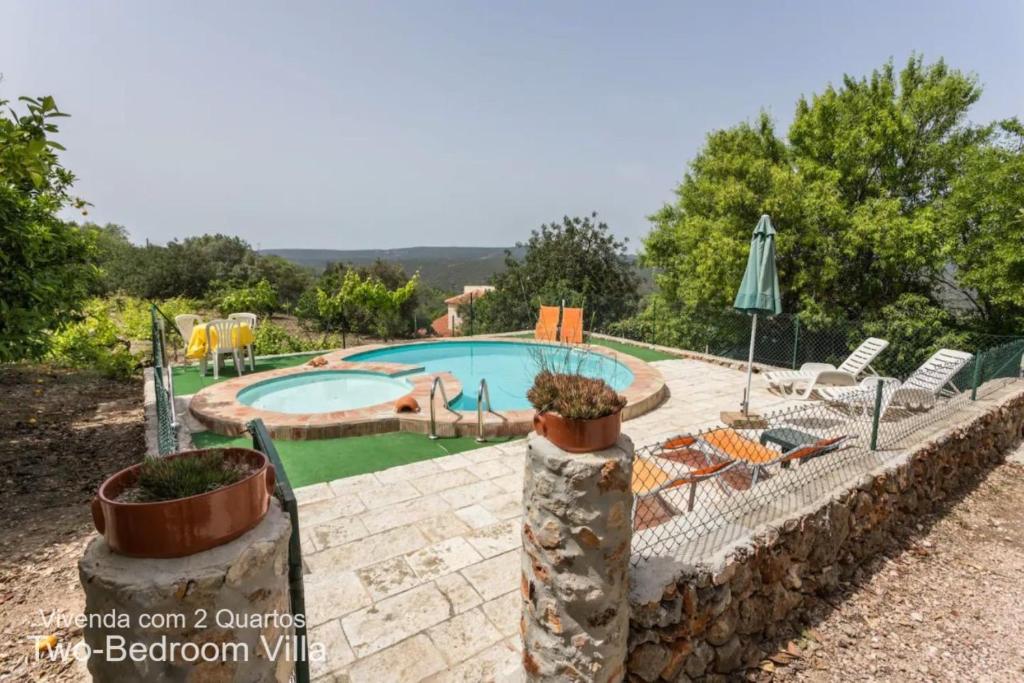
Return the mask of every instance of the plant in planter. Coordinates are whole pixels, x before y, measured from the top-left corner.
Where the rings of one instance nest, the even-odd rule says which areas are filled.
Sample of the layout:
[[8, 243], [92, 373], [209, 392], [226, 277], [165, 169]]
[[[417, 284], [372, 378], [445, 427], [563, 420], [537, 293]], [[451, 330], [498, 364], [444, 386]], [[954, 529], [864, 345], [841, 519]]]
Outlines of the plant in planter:
[[566, 451], [576, 453], [595, 451], [610, 447], [616, 442], [621, 430], [621, 410], [626, 404], [626, 399], [618, 394], [604, 381], [573, 373], [560, 373], [543, 370], [535, 376], [534, 383], [527, 395], [530, 402], [538, 412], [534, 418], [535, 431]]
[[253, 528], [263, 519], [268, 509], [275, 482], [275, 472], [265, 455], [256, 450], [243, 448], [190, 450], [163, 458], [148, 458], [141, 463], [117, 472], [103, 483], [92, 503], [94, 524], [114, 552], [134, 557], [163, 558], [189, 555], [229, 542]]

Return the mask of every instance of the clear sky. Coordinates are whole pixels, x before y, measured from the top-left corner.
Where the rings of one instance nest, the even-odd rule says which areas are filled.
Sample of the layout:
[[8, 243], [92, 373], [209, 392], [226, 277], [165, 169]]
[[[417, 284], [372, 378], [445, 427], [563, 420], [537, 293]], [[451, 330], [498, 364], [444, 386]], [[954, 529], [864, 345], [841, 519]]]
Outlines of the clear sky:
[[915, 50], [979, 75], [986, 92], [972, 115], [979, 121], [1024, 114], [1024, 2], [633, 2], [231, 2], [137, 2], [0, 0], [0, 98], [49, 94], [73, 117], [63, 121], [64, 162], [79, 176], [77, 192], [94, 204], [90, 219], [124, 224], [137, 242], [216, 231], [240, 235], [259, 247], [384, 248], [421, 245], [509, 245], [543, 222], [596, 209], [618, 234], [637, 241], [648, 230], [646, 217], [667, 200], [708, 131], [751, 119], [765, 107], [786, 130], [798, 95], [817, 92], [846, 73], [863, 75], [892, 56], [899, 65]]

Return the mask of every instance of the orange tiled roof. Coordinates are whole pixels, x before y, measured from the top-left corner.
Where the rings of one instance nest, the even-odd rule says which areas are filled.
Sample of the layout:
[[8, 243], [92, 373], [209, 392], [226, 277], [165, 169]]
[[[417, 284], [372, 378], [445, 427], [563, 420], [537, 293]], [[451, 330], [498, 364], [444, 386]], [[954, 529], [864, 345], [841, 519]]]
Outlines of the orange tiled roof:
[[432, 322], [431, 327], [438, 336], [445, 337], [452, 337], [452, 332], [450, 328], [448, 315], [446, 314], [441, 316]]
[[465, 303], [469, 303], [471, 297], [477, 299], [487, 294], [491, 290], [483, 289], [467, 292], [451, 297], [445, 300], [445, 304], [456, 304], [460, 305]]

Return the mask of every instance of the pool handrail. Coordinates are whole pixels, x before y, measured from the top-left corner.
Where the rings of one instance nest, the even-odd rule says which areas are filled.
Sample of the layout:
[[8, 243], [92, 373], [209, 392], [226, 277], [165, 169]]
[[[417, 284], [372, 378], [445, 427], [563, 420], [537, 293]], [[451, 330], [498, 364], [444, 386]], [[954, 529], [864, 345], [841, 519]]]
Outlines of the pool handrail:
[[441, 393], [446, 409], [457, 416], [456, 422], [461, 419], [462, 415], [450, 407], [448, 398], [442, 381], [440, 376], [435, 376], [432, 383], [429, 396], [430, 412], [430, 421], [428, 439], [435, 440], [441, 438], [437, 435], [436, 428], [435, 401], [435, 393], [438, 387], [440, 387]]
[[485, 378], [481, 378], [477, 394], [477, 432], [476, 443], [485, 443], [483, 415], [483, 404], [486, 399], [487, 405], [487, 412], [495, 415], [505, 422], [507, 422], [508, 418], [496, 412], [491, 408], [491, 404], [488, 386]]

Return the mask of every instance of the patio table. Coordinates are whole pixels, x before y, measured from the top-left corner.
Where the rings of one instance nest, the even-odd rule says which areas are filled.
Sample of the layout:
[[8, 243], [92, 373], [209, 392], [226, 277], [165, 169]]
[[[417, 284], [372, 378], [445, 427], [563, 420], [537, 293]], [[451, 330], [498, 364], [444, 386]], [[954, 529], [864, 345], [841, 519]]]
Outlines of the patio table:
[[[195, 326], [191, 334], [186, 351], [186, 357], [200, 359], [204, 357], [208, 351], [206, 343], [206, 329], [204, 325]], [[232, 347], [241, 348], [251, 345], [254, 339], [252, 330], [248, 324], [242, 324], [232, 330]], [[217, 343], [217, 329], [209, 329], [212, 343]]]

